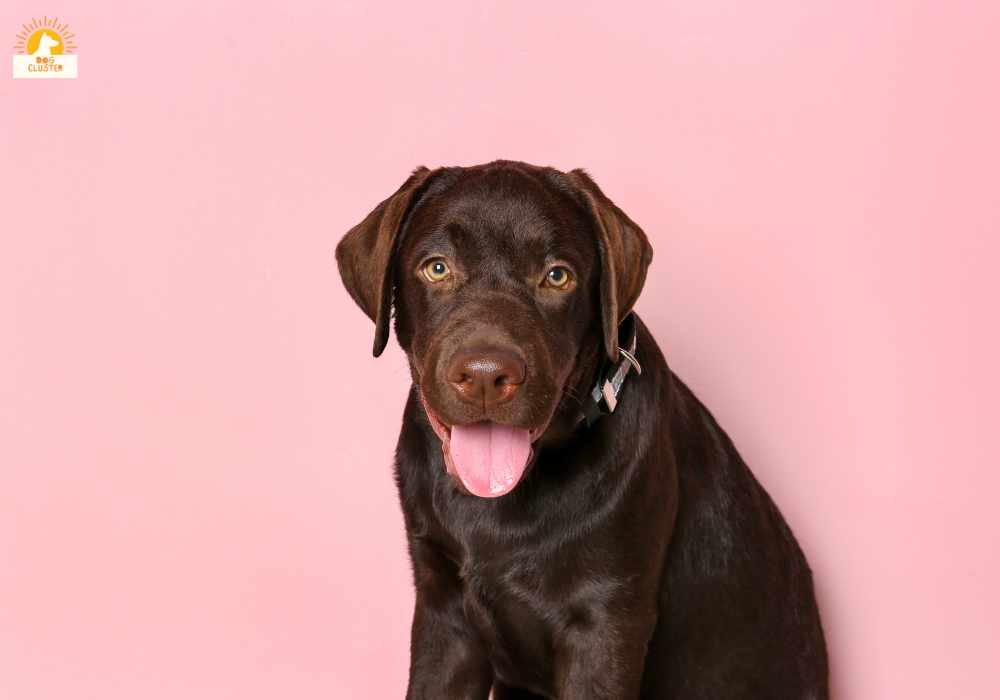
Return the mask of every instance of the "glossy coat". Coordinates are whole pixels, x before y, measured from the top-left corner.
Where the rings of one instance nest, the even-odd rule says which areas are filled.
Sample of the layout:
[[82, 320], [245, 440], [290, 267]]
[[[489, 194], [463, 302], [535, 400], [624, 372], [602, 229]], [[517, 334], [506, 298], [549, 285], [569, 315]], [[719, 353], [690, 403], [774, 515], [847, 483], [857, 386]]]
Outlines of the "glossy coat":
[[[616, 328], [640, 293], [652, 252], [641, 229], [608, 199], [586, 174], [500, 161], [472, 168], [420, 169], [340, 242], [338, 260], [347, 289], [376, 323], [375, 354], [385, 346], [391, 307], [395, 302], [397, 338], [409, 357], [413, 381], [397, 446], [396, 471], [416, 585], [408, 698], [506, 698], [827, 698], [826, 651], [809, 568], [787, 524], [710, 413], [671, 370], [647, 328], [638, 320], [637, 354], [644, 371], [629, 378], [614, 413], [583, 429], [575, 420], [604, 360], [615, 355]], [[513, 492], [496, 500], [472, 497], [446, 472], [440, 441], [423, 406], [425, 402], [446, 425], [494, 419], [539, 432], [530, 469]], [[498, 407], [477, 407], [458, 399], [445, 379], [450, 360], [474, 342], [516, 347], [527, 362], [527, 380], [514, 399]], [[573, 269], [575, 289], [555, 296], [535, 283], [553, 261], [564, 261]], [[424, 259], [444, 255], [456, 271], [448, 285], [428, 285], [417, 274]]]

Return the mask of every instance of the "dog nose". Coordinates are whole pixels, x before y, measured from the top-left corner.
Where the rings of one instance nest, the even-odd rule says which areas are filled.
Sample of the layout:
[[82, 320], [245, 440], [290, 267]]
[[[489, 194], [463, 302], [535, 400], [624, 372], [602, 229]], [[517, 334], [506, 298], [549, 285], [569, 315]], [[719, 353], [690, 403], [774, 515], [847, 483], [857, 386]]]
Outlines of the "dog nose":
[[461, 350], [454, 355], [449, 365], [446, 378], [463, 400], [488, 408], [509, 401], [525, 381], [526, 369], [525, 362], [517, 352], [511, 349], [496, 347], [484, 347]]

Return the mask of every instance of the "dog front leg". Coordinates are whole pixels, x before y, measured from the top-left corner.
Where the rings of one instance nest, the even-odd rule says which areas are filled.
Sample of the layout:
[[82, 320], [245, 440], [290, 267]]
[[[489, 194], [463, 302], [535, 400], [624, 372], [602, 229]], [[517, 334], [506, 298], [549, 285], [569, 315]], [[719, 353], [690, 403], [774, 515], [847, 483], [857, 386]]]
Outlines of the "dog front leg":
[[639, 697], [647, 647], [655, 622], [655, 614], [627, 625], [607, 617], [604, 623], [595, 620], [603, 615], [592, 615], [587, 623], [571, 626], [567, 631], [557, 652], [556, 673], [558, 690], [557, 695], [560, 700], [634, 700]]
[[[410, 671], [406, 700], [486, 700], [493, 681], [492, 669], [479, 641], [473, 635], [464, 616], [461, 589], [456, 577], [448, 572], [446, 563], [428, 552], [427, 547], [417, 544], [414, 548], [414, 568], [416, 575], [416, 600], [411, 635]], [[424, 559], [429, 555], [435, 560], [430, 567]]]

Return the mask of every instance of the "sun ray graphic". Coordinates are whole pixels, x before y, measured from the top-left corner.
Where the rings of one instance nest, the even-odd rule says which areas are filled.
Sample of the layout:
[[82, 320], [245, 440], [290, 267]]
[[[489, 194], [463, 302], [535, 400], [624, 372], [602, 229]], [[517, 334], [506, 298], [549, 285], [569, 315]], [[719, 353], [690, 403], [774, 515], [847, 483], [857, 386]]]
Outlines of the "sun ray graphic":
[[60, 22], [58, 17], [49, 17], [44, 14], [41, 20], [35, 17], [32, 18], [30, 23], [22, 24], [22, 31], [17, 32], [14, 50], [19, 53], [29, 54], [35, 51], [43, 35], [48, 34], [50, 39], [54, 35], [58, 42], [52, 49], [52, 53], [73, 53], [78, 47], [74, 39], [75, 34], [70, 31], [68, 22]]

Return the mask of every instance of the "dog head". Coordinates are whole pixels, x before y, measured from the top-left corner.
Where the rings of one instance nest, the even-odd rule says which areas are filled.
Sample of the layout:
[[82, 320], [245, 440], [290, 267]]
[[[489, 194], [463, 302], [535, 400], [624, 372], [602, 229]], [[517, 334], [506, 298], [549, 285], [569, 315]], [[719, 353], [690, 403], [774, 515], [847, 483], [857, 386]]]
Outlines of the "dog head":
[[440, 438], [447, 468], [475, 496], [500, 496], [515, 488], [539, 446], [564, 437], [574, 428], [579, 402], [593, 381], [602, 356], [618, 359], [618, 324], [629, 313], [642, 288], [652, 251], [643, 231], [612, 203], [583, 170], [564, 172], [507, 161], [466, 168], [417, 169], [403, 185], [349, 232], [337, 246], [337, 264], [348, 292], [375, 323], [374, 355], [378, 356], [386, 346], [391, 308], [396, 305], [396, 336], [405, 352], [431, 426]]

